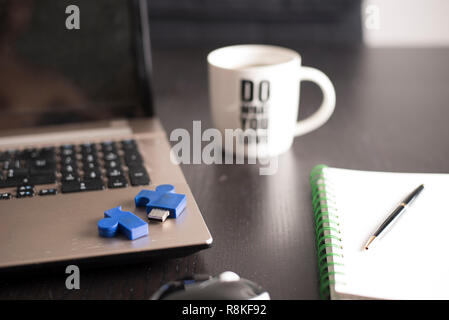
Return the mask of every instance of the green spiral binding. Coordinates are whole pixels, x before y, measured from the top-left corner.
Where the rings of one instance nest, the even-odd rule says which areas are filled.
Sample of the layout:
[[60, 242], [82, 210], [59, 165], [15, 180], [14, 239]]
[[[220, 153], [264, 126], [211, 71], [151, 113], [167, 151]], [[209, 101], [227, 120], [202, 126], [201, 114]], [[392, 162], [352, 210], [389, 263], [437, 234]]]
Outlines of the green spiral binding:
[[327, 300], [330, 296], [330, 286], [335, 284], [334, 275], [343, 273], [334, 271], [334, 266], [344, 266], [342, 262], [337, 261], [344, 256], [339, 252], [342, 248], [342, 241], [339, 226], [340, 226], [338, 212], [335, 206], [335, 201], [329, 181], [326, 181], [322, 170], [328, 167], [322, 164], [316, 166], [311, 170], [310, 177], [310, 183], [312, 191], [312, 201], [314, 216], [317, 247], [318, 263], [320, 283], [320, 297]]

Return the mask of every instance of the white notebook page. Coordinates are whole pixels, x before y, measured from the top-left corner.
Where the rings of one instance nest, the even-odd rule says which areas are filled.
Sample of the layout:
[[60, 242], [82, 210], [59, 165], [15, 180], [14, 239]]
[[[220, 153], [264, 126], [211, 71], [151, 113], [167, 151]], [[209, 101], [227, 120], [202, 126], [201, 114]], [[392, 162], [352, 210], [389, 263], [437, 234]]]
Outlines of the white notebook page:
[[[325, 168], [324, 172], [325, 178], [333, 183], [340, 222], [340, 228], [343, 245], [344, 277], [336, 275], [336, 283], [334, 288], [338, 296], [347, 295], [370, 298], [391, 299], [449, 299], [449, 252], [447, 244], [449, 240], [449, 175], [445, 174], [416, 174], [369, 172], [330, 168]], [[400, 202], [420, 184], [424, 184], [424, 189], [419, 196], [387, 232], [384, 236], [379, 238], [366, 252], [363, 248], [368, 239]]]

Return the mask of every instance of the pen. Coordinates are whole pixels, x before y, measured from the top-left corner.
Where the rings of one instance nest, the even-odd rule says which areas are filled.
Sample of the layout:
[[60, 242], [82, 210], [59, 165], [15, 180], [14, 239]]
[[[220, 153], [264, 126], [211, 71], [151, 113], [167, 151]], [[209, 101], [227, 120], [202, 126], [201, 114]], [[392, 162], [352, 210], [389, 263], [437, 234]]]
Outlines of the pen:
[[407, 208], [418, 196], [424, 188], [424, 185], [421, 185], [418, 187], [407, 196], [399, 205], [387, 218], [382, 224], [369, 239], [365, 245], [364, 248], [366, 251], [370, 245], [386, 228], [389, 225], [404, 212]]

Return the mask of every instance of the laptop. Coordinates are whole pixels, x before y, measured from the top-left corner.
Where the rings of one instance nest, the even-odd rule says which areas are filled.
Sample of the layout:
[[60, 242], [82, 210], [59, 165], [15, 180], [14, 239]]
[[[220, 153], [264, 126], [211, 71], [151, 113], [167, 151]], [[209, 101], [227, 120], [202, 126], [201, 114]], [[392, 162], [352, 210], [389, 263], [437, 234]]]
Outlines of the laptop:
[[[211, 246], [212, 238], [180, 167], [170, 161], [170, 146], [163, 128], [154, 114], [151, 87], [151, 57], [147, 3], [143, 0], [56, 1], [42, 0], [38, 1], [0, 1], [0, 266], [3, 270], [90, 261], [122, 262], [141, 258], [146, 259], [164, 254], [183, 255]], [[161, 222], [148, 220], [145, 208], [136, 208], [134, 199], [142, 189], [153, 190], [160, 184], [173, 184], [176, 192], [187, 196], [187, 206], [178, 217]], [[99, 236], [97, 222], [104, 217], [105, 211], [120, 206], [125, 211], [130, 211], [148, 223], [149, 235], [131, 241], [123, 235], [108, 238]]]

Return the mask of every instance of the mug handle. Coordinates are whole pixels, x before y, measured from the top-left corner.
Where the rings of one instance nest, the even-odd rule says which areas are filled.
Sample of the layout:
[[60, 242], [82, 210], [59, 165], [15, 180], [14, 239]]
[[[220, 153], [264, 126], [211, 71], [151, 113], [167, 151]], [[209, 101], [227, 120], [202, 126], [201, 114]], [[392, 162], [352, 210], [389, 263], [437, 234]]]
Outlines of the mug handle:
[[331, 116], [335, 108], [336, 98], [334, 86], [328, 77], [324, 73], [317, 69], [310, 67], [300, 67], [300, 81], [310, 81], [315, 83], [319, 86], [323, 93], [323, 99], [320, 108], [307, 118], [303, 120], [298, 121], [295, 128], [295, 136], [299, 136], [310, 132], [322, 126]]

